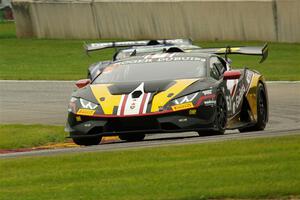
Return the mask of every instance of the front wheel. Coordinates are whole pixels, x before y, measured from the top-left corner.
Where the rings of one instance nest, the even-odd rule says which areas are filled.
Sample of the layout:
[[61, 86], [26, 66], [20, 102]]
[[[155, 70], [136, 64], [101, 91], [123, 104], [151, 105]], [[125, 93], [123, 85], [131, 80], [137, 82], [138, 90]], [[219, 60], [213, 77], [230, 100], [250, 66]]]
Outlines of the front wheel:
[[129, 142], [140, 141], [141, 141], [145, 138], [145, 134], [121, 134], [123, 135], [119, 135], [119, 137], [121, 140], [125, 140]]
[[218, 95], [216, 102], [216, 113], [214, 123], [216, 130], [206, 131], [200, 131], [197, 133], [201, 136], [218, 135], [224, 134], [227, 122], [227, 107], [225, 99], [223, 96], [224, 95]]
[[94, 137], [80, 138], [72, 138], [73, 142], [78, 145], [86, 146], [97, 145], [101, 142], [102, 137], [96, 136], [98, 137]]
[[264, 130], [266, 125], [268, 116], [267, 103], [266, 95], [264, 86], [260, 83], [258, 86], [257, 91], [257, 122], [252, 126], [245, 128], [239, 129], [240, 132], [244, 132], [259, 131]]

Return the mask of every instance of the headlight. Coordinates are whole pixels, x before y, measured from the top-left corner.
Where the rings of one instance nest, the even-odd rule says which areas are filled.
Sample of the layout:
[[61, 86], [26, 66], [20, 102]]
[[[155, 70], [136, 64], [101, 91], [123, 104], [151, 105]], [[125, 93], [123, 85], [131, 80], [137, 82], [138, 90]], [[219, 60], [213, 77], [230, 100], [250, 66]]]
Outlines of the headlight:
[[79, 100], [75, 97], [71, 97], [68, 108], [68, 112], [74, 112], [75, 114], [76, 110], [76, 101]]
[[75, 97], [71, 97], [70, 102], [71, 103], [75, 103], [77, 100], [77, 98]]
[[96, 104], [81, 98], [80, 99], [80, 103], [83, 108], [87, 109], [91, 109], [92, 110], [96, 109], [98, 105]]
[[94, 103], [84, 99], [75, 97], [71, 97], [68, 108], [68, 112], [72, 112], [74, 113], [78, 112], [78, 110], [86, 109], [91, 110], [95, 110], [98, 106], [98, 105]]
[[174, 100], [173, 99], [174, 104], [181, 104], [189, 102], [191, 102], [198, 96], [199, 92], [195, 92], [197, 93], [194, 93], [178, 98]]

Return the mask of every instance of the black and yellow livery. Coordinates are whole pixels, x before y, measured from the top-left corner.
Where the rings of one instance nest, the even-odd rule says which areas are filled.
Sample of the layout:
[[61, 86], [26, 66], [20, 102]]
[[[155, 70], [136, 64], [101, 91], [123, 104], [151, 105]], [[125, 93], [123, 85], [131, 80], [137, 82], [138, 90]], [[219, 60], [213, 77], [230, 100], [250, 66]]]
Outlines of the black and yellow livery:
[[242, 132], [263, 130], [268, 120], [268, 98], [267, 91], [263, 76], [257, 72], [249, 69], [231, 70], [229, 62], [217, 54], [228, 54], [236, 52], [243, 54], [248, 54], [250, 48], [252, 52], [258, 55], [262, 55], [265, 59], [267, 55], [267, 46], [259, 47], [235, 47], [235, 49], [227, 47], [224, 51], [219, 49], [207, 49], [207, 54], [204, 49], [183, 50], [178, 48], [177, 51], [145, 54], [140, 56], [135, 56], [117, 60], [102, 68], [100, 73], [92, 81], [84, 80], [77, 84], [80, 88], [73, 93], [70, 102], [68, 112], [68, 120], [66, 128], [74, 142], [81, 145], [91, 145], [100, 143], [102, 136], [111, 135], [116, 135], [125, 140], [129, 141], [142, 140], [147, 133], [197, 131], [199, 135], [216, 134], [223, 134], [226, 129], [238, 129]]

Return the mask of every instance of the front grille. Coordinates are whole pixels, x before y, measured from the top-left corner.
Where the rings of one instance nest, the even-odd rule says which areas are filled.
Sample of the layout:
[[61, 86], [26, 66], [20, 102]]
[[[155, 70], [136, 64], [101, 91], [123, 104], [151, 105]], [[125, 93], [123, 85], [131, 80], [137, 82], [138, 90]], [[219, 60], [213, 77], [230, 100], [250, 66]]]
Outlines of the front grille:
[[154, 118], [150, 117], [131, 117], [127, 118], [110, 118], [105, 126], [105, 132], [118, 131], [127, 131], [146, 130], [160, 129], [159, 125], [158, 121]]

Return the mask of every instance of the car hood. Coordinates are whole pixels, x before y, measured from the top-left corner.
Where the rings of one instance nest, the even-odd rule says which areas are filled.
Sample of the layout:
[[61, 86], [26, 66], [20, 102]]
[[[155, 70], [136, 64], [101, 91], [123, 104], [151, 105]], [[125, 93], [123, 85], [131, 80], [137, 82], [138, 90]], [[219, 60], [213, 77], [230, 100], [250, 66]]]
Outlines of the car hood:
[[206, 79], [193, 78], [195, 79], [166, 80], [160, 81], [139, 82], [106, 84], [92, 84], [82, 89], [77, 90], [73, 95], [90, 101], [99, 104], [99, 108], [93, 114], [110, 115], [138, 115], [159, 112], [172, 100], [181, 96], [209, 88], [213, 84]]

